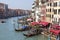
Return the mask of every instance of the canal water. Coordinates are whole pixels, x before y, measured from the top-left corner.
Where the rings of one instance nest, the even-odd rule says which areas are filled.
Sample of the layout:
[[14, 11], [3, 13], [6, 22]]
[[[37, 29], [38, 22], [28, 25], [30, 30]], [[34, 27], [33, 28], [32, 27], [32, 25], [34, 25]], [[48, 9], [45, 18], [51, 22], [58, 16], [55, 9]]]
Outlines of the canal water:
[[[15, 23], [17, 28], [17, 18], [18, 17], [12, 17], [14, 18], [4, 19], [6, 22], [7, 23], [0, 23], [0, 40], [48, 40], [47, 37], [42, 36], [44, 35], [39, 35], [31, 37], [26, 37], [22, 34], [25, 32], [18, 32], [14, 31], [13, 19], [14, 20], [16, 21]], [[21, 17], [20, 16], [20, 18], [21, 18]]]

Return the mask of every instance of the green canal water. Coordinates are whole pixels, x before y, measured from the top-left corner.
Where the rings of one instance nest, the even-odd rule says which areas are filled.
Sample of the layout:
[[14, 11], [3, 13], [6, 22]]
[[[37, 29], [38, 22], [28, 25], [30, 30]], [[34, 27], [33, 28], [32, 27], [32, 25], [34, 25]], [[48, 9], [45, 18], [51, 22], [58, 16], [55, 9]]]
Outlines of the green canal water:
[[[12, 18], [6, 19], [5, 18], [6, 23], [2, 23], [4, 24], [0, 23], [0, 40], [48, 40], [47, 37], [42, 36], [44, 35], [39, 35], [31, 37], [26, 37], [22, 34], [25, 32], [18, 32], [14, 31], [14, 29], [13, 20], [17, 21], [17, 17]], [[16, 26], [17, 28], [17, 22], [15, 22]]]

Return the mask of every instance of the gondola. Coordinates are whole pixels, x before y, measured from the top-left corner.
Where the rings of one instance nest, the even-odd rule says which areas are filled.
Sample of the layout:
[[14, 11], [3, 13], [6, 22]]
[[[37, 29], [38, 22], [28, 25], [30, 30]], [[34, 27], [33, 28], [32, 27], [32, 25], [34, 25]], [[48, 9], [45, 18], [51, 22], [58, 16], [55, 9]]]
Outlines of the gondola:
[[19, 29], [15, 29], [15, 31], [24, 31], [24, 29], [20, 28]]
[[24, 36], [29, 37], [41, 34], [41, 32], [44, 30], [40, 29], [39, 30], [35, 29], [37, 30], [28, 31], [27, 33], [23, 33]]
[[1, 21], [1, 23], [5, 23], [5, 21]]
[[32, 28], [28, 26], [22, 26], [22, 28], [21, 28], [16, 29], [15, 27], [15, 31], [21, 31], [30, 30]]

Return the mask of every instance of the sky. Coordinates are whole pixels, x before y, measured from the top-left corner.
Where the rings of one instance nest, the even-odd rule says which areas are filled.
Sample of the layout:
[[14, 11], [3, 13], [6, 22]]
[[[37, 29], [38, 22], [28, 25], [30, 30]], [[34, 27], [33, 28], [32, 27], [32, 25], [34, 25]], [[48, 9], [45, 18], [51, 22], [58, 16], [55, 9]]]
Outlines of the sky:
[[8, 4], [8, 7], [14, 9], [26, 9], [30, 10], [32, 8], [32, 4], [34, 0], [0, 0], [0, 3], [3, 3]]

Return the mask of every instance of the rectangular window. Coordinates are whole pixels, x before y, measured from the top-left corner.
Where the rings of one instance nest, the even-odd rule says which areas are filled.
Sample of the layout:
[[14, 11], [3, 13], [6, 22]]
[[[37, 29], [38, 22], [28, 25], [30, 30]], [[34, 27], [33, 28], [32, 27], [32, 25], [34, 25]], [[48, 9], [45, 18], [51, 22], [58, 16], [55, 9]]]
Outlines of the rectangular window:
[[52, 3], [50, 3], [50, 6], [52, 6]]
[[57, 3], [58, 2], [54, 3], [54, 7], [57, 7]]
[[57, 22], [57, 18], [54, 18], [54, 21]]
[[49, 6], [49, 2], [47, 5]]
[[60, 8], [58, 11], [58, 14], [60, 14]]
[[53, 14], [52, 17], [53, 19]]
[[54, 14], [57, 14], [57, 10], [54, 10]]
[[51, 13], [51, 8], [50, 11]]

